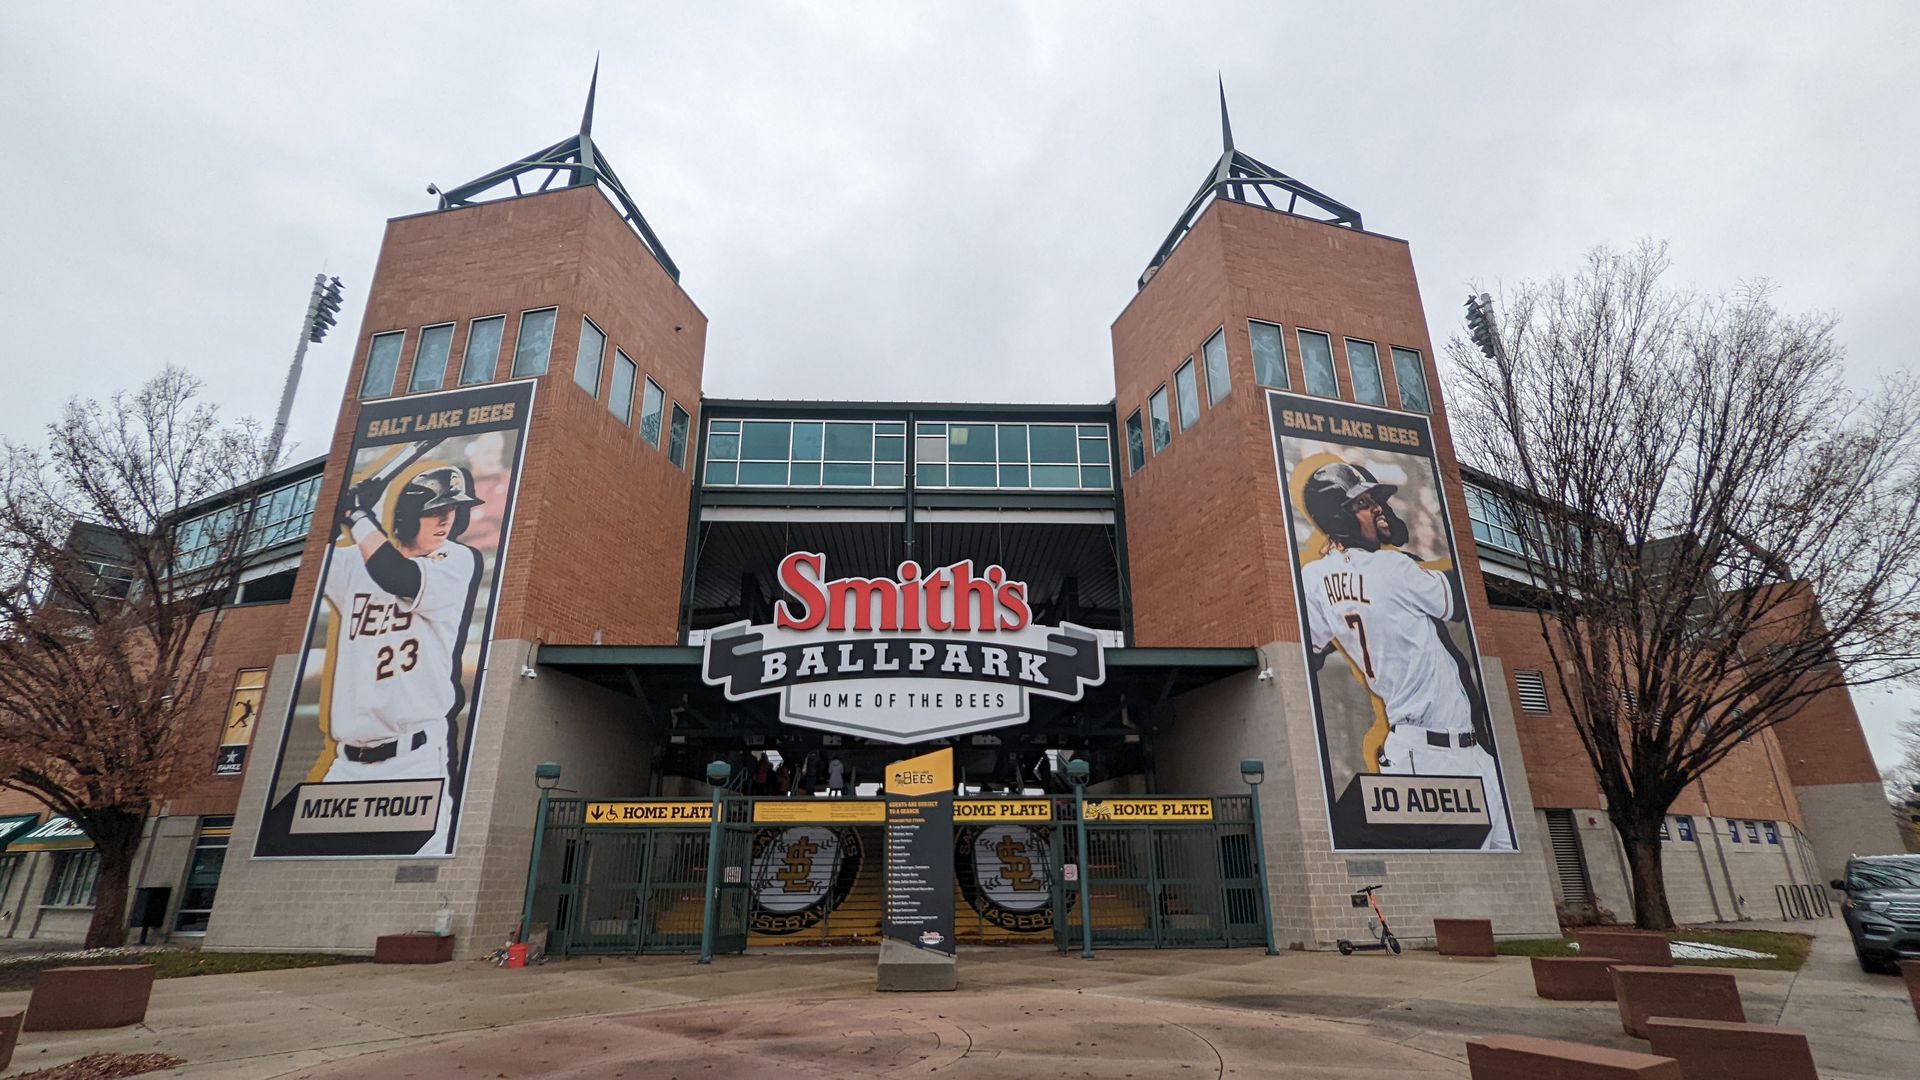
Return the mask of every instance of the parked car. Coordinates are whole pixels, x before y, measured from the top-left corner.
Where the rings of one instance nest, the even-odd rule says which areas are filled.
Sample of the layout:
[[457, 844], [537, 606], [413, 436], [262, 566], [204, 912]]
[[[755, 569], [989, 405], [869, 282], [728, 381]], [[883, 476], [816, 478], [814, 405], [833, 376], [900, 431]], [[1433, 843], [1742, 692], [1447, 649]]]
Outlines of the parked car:
[[1900, 959], [1920, 959], [1920, 854], [1854, 856], [1847, 861], [1844, 879], [1834, 879], [1829, 885], [1845, 894], [1841, 910], [1863, 970], [1897, 972]]

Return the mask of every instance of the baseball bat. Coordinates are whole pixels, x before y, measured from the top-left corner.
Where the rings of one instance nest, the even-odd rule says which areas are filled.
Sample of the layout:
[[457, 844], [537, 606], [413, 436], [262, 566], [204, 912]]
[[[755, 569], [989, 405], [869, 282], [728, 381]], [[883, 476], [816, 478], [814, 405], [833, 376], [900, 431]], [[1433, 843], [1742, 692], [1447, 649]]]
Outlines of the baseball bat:
[[372, 474], [358, 483], [373, 483], [383, 486], [395, 476], [425, 456], [437, 445], [439, 440], [421, 440], [406, 445], [402, 452], [392, 457]]

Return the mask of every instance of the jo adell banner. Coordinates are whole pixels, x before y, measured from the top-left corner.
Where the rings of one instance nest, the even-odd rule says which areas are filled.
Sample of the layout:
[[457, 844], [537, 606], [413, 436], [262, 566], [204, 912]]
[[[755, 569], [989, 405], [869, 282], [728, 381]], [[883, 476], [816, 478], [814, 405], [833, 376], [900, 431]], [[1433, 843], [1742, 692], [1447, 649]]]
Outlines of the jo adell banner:
[[361, 408], [330, 546], [323, 564], [255, 854], [259, 857], [449, 857], [454, 851], [465, 779], [535, 386], [523, 381], [367, 403]]
[[1474, 641], [1428, 418], [1269, 390], [1268, 402], [1287, 528], [1334, 849], [1340, 850], [1516, 849]]

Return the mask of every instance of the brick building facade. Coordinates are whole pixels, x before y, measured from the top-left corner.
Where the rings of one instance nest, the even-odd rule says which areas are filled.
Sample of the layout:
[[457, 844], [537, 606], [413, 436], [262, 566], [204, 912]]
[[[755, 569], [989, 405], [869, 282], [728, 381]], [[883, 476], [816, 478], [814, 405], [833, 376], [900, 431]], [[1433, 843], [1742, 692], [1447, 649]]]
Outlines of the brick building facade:
[[[783, 765], [832, 757], [856, 773], [905, 750], [770, 725], [748, 730], [699, 674], [695, 646], [735, 619], [761, 623], [777, 594], [774, 565], [787, 551], [822, 551], [841, 574], [890, 575], [899, 562], [1000, 564], [1031, 588], [1038, 619], [1087, 625], [1109, 645], [1109, 683], [1078, 707], [1036, 711], [1032, 731], [970, 742], [978, 788], [1017, 792], [1071, 755], [1092, 761], [1101, 793], [1236, 793], [1243, 758], [1265, 762], [1263, 871], [1279, 941], [1319, 949], [1357, 931], [1351, 887], [1385, 880], [1405, 938], [1429, 937], [1433, 917], [1491, 914], [1503, 935], [1551, 934], [1558, 916], [1628, 911], [1624, 867], [1584, 755], [1558, 698], [1534, 613], [1502, 604], [1490, 581], [1514, 573], [1472, 474], [1457, 462], [1408, 243], [1360, 228], [1358, 215], [1229, 147], [1112, 329], [1114, 400], [1094, 405], [971, 406], [957, 403], [722, 402], [702, 398], [706, 322], [659, 243], [592, 145], [589, 124], [574, 139], [517, 164], [561, 162], [558, 186], [487, 200], [478, 181], [434, 211], [389, 221], [329, 452], [291, 471], [311, 524], [261, 552], [261, 599], [226, 613], [211, 678], [218, 688], [266, 671], [258, 724], [240, 774], [215, 775], [231, 701], [215, 691], [204, 709], [207, 779], [159, 808], [135, 883], [173, 887], [164, 929], [225, 949], [370, 951], [376, 934], [426, 928], [445, 910], [459, 935], [490, 944], [516, 926], [529, 871], [537, 761], [560, 762], [568, 789], [605, 797], [704, 794], [701, 766], [714, 754], [754, 769], [777, 746]], [[445, 858], [259, 858], [283, 740], [310, 719], [296, 702], [321, 565], [345, 545], [337, 526], [369, 403], [522, 380], [536, 383], [484, 666], [467, 725], [457, 841]], [[1514, 850], [1336, 846], [1312, 663], [1305, 665], [1288, 510], [1268, 392], [1398, 413], [1430, 436], [1440, 523], [1458, 543], [1445, 566], [1485, 700], [1474, 731], [1497, 749]], [[1776, 887], [1820, 882], [1849, 851], [1897, 850], [1857, 718], [1842, 691], [1732, 755], [1672, 809], [1667, 882], [1681, 920], [1769, 917]], [[0, 875], [8, 937], [79, 937], [85, 907], [48, 891], [52, 852], [10, 857]], [[1281, 209], [1246, 186], [1296, 195]]]

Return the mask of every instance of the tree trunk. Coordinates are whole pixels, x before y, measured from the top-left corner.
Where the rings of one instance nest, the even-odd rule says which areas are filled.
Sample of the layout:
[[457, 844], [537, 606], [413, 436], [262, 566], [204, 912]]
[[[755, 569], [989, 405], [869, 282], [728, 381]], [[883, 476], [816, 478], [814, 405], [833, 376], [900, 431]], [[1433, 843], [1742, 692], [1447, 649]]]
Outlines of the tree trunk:
[[1664, 883], [1664, 870], [1658, 820], [1615, 822], [1623, 845], [1630, 874], [1635, 927], [1648, 930], [1668, 930], [1674, 927]]
[[144, 822], [144, 816], [124, 811], [105, 811], [81, 823], [95, 844], [100, 863], [94, 901], [94, 913], [84, 943], [87, 949], [121, 946], [126, 942], [129, 889]]

